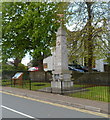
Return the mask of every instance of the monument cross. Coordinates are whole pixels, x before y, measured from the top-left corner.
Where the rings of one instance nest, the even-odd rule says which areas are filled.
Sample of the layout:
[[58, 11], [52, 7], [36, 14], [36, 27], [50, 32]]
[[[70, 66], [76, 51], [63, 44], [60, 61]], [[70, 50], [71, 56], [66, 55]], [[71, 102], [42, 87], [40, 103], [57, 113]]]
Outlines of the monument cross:
[[[64, 29], [63, 30], [62, 22], [61, 22], [60, 27], [59, 27], [57, 32], [56, 35], [56, 47], [54, 59], [54, 71], [52, 72], [53, 76], [53, 81], [51, 83], [52, 92], [57, 93], [61, 93], [62, 91], [61, 92], [62, 88], [64, 90], [68, 90], [72, 88], [73, 86], [73, 82], [71, 80], [71, 71], [69, 71], [68, 66], [68, 54], [66, 37], [66, 33]], [[58, 14], [61, 18], [63, 17], [63, 14]], [[59, 21], [62, 21], [62, 19], [61, 20]]]
[[58, 14], [56, 15], [60, 17], [60, 21], [59, 19], [60, 23], [60, 27], [61, 26], [64, 20], [63, 21], [64, 14]]

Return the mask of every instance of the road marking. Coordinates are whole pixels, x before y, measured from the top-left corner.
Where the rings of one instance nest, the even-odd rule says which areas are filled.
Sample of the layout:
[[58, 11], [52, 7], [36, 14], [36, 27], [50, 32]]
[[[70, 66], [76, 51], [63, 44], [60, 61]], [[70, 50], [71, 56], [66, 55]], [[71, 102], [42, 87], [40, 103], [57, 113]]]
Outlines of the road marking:
[[39, 102], [52, 105], [55, 106], [56, 106], [69, 109], [72, 110], [76, 110], [77, 111], [86, 113], [91, 114], [98, 116], [105, 117], [105, 118], [109, 118], [110, 116], [110, 115], [96, 112], [91, 111], [82, 109], [69, 106], [59, 104], [46, 101], [32, 98], [24, 96], [18, 95], [12, 93], [1, 91], [0, 92], [1, 92], [5, 94], [14, 96], [26, 99]]
[[11, 111], [24, 116], [30, 118], [35, 119], [35, 118], [31, 116], [24, 113], [20, 112], [8, 107], [1, 105], [1, 107]]

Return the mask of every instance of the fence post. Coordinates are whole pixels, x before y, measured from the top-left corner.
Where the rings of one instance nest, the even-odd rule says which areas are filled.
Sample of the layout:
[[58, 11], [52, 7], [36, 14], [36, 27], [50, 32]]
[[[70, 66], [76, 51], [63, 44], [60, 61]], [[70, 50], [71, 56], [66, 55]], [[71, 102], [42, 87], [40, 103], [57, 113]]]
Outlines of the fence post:
[[12, 86], [12, 77], [11, 79], [11, 88]]
[[23, 89], [24, 80], [22, 78], [22, 87]]
[[45, 83], [47, 80], [47, 72], [45, 70]]
[[29, 77], [29, 90], [31, 90], [31, 79]]
[[61, 79], [61, 95], [63, 95], [63, 83]]

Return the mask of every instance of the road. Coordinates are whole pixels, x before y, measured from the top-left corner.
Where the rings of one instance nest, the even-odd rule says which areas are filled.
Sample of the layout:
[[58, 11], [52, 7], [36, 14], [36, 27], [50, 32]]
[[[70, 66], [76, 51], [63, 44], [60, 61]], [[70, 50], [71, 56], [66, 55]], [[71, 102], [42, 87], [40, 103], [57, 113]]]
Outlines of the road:
[[[83, 110], [79, 110], [74, 108], [72, 110], [72, 107], [68, 107], [68, 106], [66, 107], [62, 105], [48, 102], [39, 100], [29, 99], [27, 97], [25, 98], [8, 94], [6, 94], [2, 93], [2, 106], [1, 104], [2, 112], [2, 118], [28, 118], [33, 119], [40, 120], [42, 118], [103, 118], [103, 120], [104, 120], [104, 117], [99, 114], [95, 114], [91, 112], [90, 113], [88, 112], [84, 112]], [[29, 119], [25, 119], [27, 120]]]

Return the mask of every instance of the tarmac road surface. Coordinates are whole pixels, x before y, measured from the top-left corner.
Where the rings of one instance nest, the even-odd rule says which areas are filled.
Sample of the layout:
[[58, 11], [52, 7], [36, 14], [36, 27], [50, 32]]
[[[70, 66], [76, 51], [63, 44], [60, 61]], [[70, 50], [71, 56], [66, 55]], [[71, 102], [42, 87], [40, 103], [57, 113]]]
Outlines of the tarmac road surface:
[[27, 118], [39, 120], [43, 118], [63, 118], [63, 120], [67, 119], [68, 118], [95, 118], [99, 119], [97, 118], [102, 118], [102, 120], [105, 120], [105, 117], [98, 115], [79, 111], [76, 109], [72, 109], [68, 107], [64, 107], [63, 105], [59, 105], [52, 103], [54, 104], [44, 101], [44, 102], [39, 100], [39, 101], [32, 100], [30, 99], [17, 96], [9, 95], [11, 94], [6, 94], [2, 93], [2, 106], [1, 104], [2, 112], [2, 118], [26, 118], [26, 120], [28, 120]]

